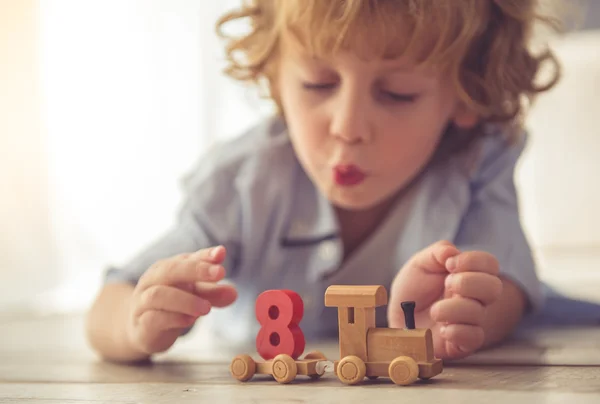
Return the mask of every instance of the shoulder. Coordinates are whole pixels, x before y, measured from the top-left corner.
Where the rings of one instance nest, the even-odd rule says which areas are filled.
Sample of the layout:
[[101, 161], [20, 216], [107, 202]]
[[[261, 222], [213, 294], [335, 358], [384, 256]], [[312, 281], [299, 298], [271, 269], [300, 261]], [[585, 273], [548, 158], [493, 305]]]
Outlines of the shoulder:
[[218, 142], [213, 145], [206, 151], [183, 179], [183, 185], [188, 193], [201, 186], [218, 189], [232, 189], [231, 185], [238, 187], [272, 179], [274, 171], [280, 174], [292, 167], [295, 157], [284, 122], [279, 117], [273, 117], [260, 122], [239, 135], [233, 138]]
[[512, 177], [516, 166], [524, 151], [527, 144], [528, 136], [527, 132], [523, 130], [510, 140], [506, 133], [499, 126], [489, 126], [484, 128], [484, 132], [479, 140], [474, 143], [472, 149], [470, 150], [468, 159], [470, 163], [469, 175], [470, 181], [474, 185], [487, 183], [500, 176], [508, 176]]

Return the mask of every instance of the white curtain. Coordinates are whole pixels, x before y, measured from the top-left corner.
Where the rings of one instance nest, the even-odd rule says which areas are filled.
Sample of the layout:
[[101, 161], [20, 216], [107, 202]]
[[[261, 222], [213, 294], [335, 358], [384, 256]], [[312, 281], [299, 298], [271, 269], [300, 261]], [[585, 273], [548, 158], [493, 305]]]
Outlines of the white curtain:
[[50, 190], [45, 174], [48, 164], [46, 149], [46, 140], [42, 130], [40, 99], [40, 81], [36, 74], [39, 62], [37, 37], [38, 29], [37, 11], [34, 0], [10, 1], [0, 0], [0, 311], [8, 309], [55, 284], [57, 271], [56, 250], [49, 223], [48, 196]]
[[[239, 1], [173, 0], [40, 0], [35, 28], [39, 35], [37, 63], [41, 93], [40, 112], [43, 129], [20, 141], [34, 145], [35, 158], [22, 165], [37, 167], [35, 189], [49, 191], [36, 196], [29, 211], [23, 206], [10, 206], [8, 217], [39, 215], [46, 217], [46, 229], [39, 221], [26, 232], [14, 232], [20, 228], [15, 222], [1, 263], [22, 274], [12, 274], [10, 283], [2, 282], [0, 289], [4, 305], [24, 304], [49, 311], [85, 308], [100, 285], [102, 272], [108, 264], [118, 264], [128, 259], [172, 224], [181, 199], [180, 180], [212, 142], [235, 135], [269, 111], [269, 105], [253, 96], [253, 92], [226, 79], [220, 71], [223, 65], [222, 47], [215, 33], [214, 24], [219, 14]], [[44, 237], [34, 234], [45, 229]], [[44, 280], [35, 280], [39, 273]]]
[[523, 223], [530, 236], [537, 253], [541, 276], [559, 289], [575, 284], [577, 288], [590, 284], [590, 298], [598, 299], [597, 287], [600, 283], [600, 209], [600, 188], [598, 184], [600, 176], [600, 131], [598, 125], [600, 108], [600, 29], [571, 33], [565, 37], [554, 41], [553, 46], [563, 67], [563, 78], [555, 88], [538, 99], [528, 119], [528, 124], [531, 134], [529, 145], [519, 165], [516, 178], [520, 191]]

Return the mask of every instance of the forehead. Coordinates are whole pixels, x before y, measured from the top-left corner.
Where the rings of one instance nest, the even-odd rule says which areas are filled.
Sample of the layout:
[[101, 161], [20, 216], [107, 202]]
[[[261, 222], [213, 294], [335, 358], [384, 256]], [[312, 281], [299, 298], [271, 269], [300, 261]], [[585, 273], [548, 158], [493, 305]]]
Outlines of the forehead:
[[[329, 69], [330, 68], [357, 68], [363, 71], [373, 71], [377, 73], [414, 73], [418, 66], [414, 59], [405, 54], [395, 55], [389, 55], [386, 57], [381, 57], [375, 53], [371, 53], [361, 52], [354, 47], [340, 47], [336, 52], [324, 53], [311, 51], [295, 37], [291, 35], [283, 35], [280, 53], [284, 60], [290, 61], [304, 67]], [[420, 70], [429, 71], [429, 66], [422, 65]]]

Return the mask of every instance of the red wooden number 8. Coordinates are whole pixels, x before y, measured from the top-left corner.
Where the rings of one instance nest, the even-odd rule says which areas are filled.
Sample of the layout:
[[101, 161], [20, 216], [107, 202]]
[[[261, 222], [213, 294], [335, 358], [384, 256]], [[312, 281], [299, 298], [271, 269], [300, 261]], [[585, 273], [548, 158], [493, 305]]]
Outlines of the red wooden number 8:
[[301, 298], [296, 292], [289, 290], [269, 290], [260, 294], [256, 301], [255, 311], [257, 319], [261, 326], [256, 339], [256, 348], [261, 357], [266, 360], [272, 359], [279, 354], [286, 354], [296, 359], [301, 355], [305, 348], [305, 340], [303, 332], [298, 325], [303, 317], [303, 302]]

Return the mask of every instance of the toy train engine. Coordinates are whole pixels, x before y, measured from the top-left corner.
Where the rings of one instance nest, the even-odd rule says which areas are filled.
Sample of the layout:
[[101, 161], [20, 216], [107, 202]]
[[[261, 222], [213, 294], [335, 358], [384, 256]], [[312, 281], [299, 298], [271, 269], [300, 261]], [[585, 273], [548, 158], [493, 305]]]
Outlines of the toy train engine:
[[414, 302], [402, 302], [402, 308], [405, 314], [406, 322], [406, 329], [377, 328], [375, 321], [375, 307], [387, 305], [387, 292], [384, 286], [350, 286], [332, 285], [327, 290], [325, 296], [325, 306], [338, 308], [340, 360], [334, 362], [334, 370], [339, 379], [346, 384], [357, 384], [365, 378], [390, 377], [395, 384], [402, 385], [413, 384], [418, 378], [428, 379], [442, 372], [442, 360], [434, 358], [432, 334], [430, 329], [416, 329], [414, 322]]

